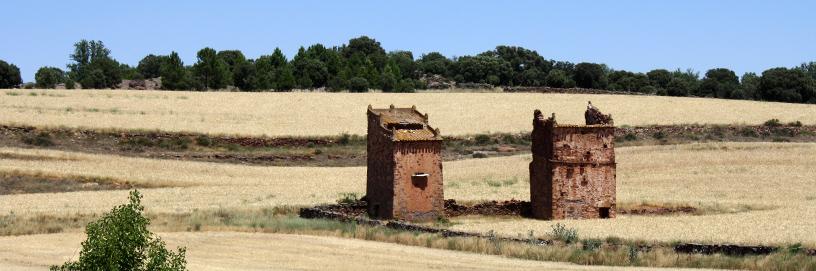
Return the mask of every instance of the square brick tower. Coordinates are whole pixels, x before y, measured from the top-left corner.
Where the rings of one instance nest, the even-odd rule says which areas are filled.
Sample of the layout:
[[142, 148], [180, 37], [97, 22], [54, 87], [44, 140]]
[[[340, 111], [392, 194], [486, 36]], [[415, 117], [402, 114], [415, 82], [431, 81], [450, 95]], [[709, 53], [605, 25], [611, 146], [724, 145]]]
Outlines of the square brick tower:
[[444, 203], [441, 150], [443, 141], [438, 129], [434, 129], [428, 125], [428, 115], [419, 113], [415, 107], [407, 108], [396, 108], [392, 105], [386, 109], [374, 109], [368, 106], [367, 167], [367, 186], [366, 197], [368, 204], [368, 212], [370, 216], [385, 219], [399, 219], [411, 221], [428, 221], [444, 216]]
[[586, 125], [562, 125], [557, 123], [554, 114], [549, 118], [545, 119], [539, 110], [535, 110], [533, 123], [532, 142], [533, 160], [530, 164], [531, 209], [533, 217], [540, 219], [573, 219], [614, 218], [616, 203], [616, 167], [614, 149], [614, 126], [610, 115], [604, 115], [590, 104], [585, 114]]

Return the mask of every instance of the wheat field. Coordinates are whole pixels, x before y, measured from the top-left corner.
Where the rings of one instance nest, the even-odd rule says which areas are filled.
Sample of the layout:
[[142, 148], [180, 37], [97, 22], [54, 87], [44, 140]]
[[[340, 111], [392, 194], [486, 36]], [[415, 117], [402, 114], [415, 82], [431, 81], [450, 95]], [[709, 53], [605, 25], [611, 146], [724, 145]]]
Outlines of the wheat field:
[[[658, 270], [654, 268], [587, 266], [563, 263], [522, 260], [496, 256], [360, 240], [321, 236], [230, 232], [180, 232], [158, 234], [170, 247], [187, 246], [188, 269], [193, 270], [395, 270], [555, 270]], [[0, 237], [0, 270], [43, 270], [51, 265], [60, 264], [69, 259], [76, 259], [84, 235], [76, 233], [59, 234]]]
[[[631, 147], [617, 149], [618, 204], [653, 203], [716, 207], [725, 210], [731, 209], [743, 211], [698, 216], [686, 215], [652, 217], [648, 216], [623, 216], [610, 220], [584, 220], [542, 221], [527, 219], [473, 218], [454, 218], [454, 229], [484, 232], [491, 230], [508, 235], [525, 235], [531, 230], [538, 234], [549, 232], [551, 225], [557, 222], [577, 228], [582, 237], [610, 237], [665, 241], [675, 240], [753, 244], [787, 244], [801, 242], [812, 246], [816, 244], [816, 170], [816, 143], [707, 143], [701, 144]], [[365, 190], [365, 167], [330, 168], [310, 167], [265, 167], [124, 157], [43, 150], [0, 148], [0, 153], [18, 154], [4, 157], [29, 157], [29, 159], [0, 159], [0, 171], [37, 172], [58, 175], [84, 175], [113, 178], [138, 183], [172, 185], [176, 187], [144, 189], [146, 208], [152, 212], [188, 212], [192, 210], [258, 208], [285, 205], [308, 205], [334, 202], [343, 193], [353, 192], [362, 195]], [[445, 198], [467, 201], [514, 199], [529, 200], [528, 169], [529, 155], [444, 162]], [[79, 213], [102, 213], [127, 198], [127, 191], [88, 191], [83, 192], [6, 195], [0, 197], [0, 214], [32, 215], [36, 214], [69, 215]], [[37, 160], [31, 157], [51, 158]]]
[[492, 132], [518, 132], [531, 130], [532, 111], [539, 108], [546, 114], [555, 112], [560, 123], [582, 123], [584, 109], [589, 99], [606, 113], [611, 113], [617, 125], [682, 124], [690, 123], [711, 124], [758, 124], [773, 118], [786, 122], [798, 120], [806, 124], [816, 124], [816, 105], [699, 98], [644, 96], [515, 93], [414, 93], [404, 94], [382, 93], [312, 93], [306, 92], [274, 93], [191, 92], [104, 90], [0, 90], [0, 124], [21, 124], [39, 126], [62, 126], [96, 128], [151, 129], [228, 134], [282, 136], [308, 136], [337, 135], [342, 133], [365, 134], [365, 110], [369, 104], [377, 107], [387, 107], [391, 104], [401, 107], [416, 105], [421, 112], [429, 113], [431, 125], [441, 129], [443, 135], [459, 135]]

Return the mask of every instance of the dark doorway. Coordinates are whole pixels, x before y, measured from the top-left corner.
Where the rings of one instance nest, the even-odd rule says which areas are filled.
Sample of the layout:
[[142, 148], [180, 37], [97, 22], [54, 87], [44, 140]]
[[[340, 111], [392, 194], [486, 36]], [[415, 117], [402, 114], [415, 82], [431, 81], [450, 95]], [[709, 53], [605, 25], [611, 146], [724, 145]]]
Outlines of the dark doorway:
[[608, 207], [602, 207], [600, 208], [599, 209], [599, 217], [603, 219], [610, 218], [610, 208]]

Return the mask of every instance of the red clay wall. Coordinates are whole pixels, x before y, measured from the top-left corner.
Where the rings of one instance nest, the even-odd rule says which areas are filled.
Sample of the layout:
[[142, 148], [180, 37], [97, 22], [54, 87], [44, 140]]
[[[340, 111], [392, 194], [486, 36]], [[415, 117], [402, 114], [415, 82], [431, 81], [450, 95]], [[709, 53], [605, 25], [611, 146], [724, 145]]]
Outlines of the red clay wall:
[[533, 138], [533, 161], [530, 165], [531, 197], [532, 214], [535, 218], [546, 219], [564, 219], [599, 218], [603, 216], [611, 218], [615, 216], [615, 184], [614, 127], [610, 126], [555, 126], [549, 121], [534, 122]]
[[368, 203], [368, 212], [370, 216], [375, 217], [389, 219], [393, 217], [394, 181], [394, 168], [393, 143], [384, 130], [379, 124], [377, 117], [369, 113], [368, 118], [367, 151], [367, 177], [366, 196]]
[[[394, 182], [394, 217], [411, 221], [426, 221], [433, 220], [444, 215], [444, 206], [443, 183], [441, 153], [441, 141], [411, 141], [407, 142], [396, 142], [394, 156], [395, 163]], [[429, 175], [426, 177], [413, 177], [418, 173], [423, 173]]]

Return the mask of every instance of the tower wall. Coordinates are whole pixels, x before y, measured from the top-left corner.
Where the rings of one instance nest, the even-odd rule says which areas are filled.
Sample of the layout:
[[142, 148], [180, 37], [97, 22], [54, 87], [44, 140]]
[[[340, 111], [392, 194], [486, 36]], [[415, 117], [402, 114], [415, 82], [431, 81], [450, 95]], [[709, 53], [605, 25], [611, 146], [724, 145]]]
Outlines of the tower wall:
[[616, 197], [616, 169], [614, 149], [614, 127], [610, 125], [557, 125], [554, 118], [544, 119], [538, 111], [535, 118], [532, 139], [533, 160], [530, 164], [531, 204], [533, 217], [541, 219], [566, 219], [611, 218], [615, 217]]

